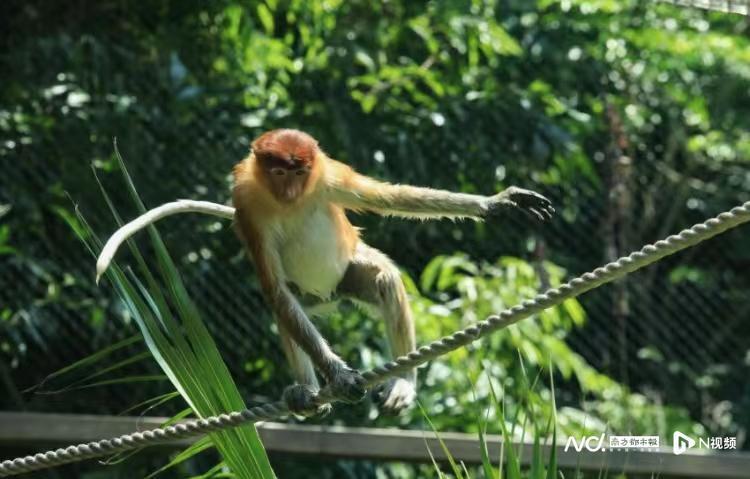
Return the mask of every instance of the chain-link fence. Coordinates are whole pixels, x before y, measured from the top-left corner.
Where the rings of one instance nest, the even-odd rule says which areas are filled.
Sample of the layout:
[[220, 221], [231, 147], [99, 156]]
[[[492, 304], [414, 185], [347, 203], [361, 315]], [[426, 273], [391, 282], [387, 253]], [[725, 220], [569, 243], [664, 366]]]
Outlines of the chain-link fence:
[[[626, 383], [647, 388], [652, 392], [683, 390], [685, 395], [700, 394], [700, 380], [708, 387], [738, 379], [726, 376], [730, 365], [744, 362], [746, 353], [747, 301], [730, 295], [732, 277], [720, 278], [709, 291], [701, 281], [675, 277], [695, 273], [700, 267], [718, 273], [737, 269], [732, 249], [720, 246], [731, 239], [717, 239], [608, 287], [580, 298], [588, 315], [588, 323], [569, 338], [576, 351], [601, 370]], [[6, 315], [3, 330], [18, 349], [3, 369], [6, 389], [14, 391], [37, 384], [47, 375], [134, 333], [134, 329], [112, 319], [112, 311], [96, 308], [112, 295], [109, 286], [76, 285], [70, 277], [93, 277], [95, 259], [81, 246], [57, 247], [62, 243], [70, 245], [75, 232], [63, 224], [60, 218], [48, 218], [43, 224], [46, 232], [22, 231], [24, 256], [8, 256], [0, 265], [0, 302]], [[160, 228], [170, 249], [182, 260], [182, 274], [236, 378], [249, 391], [278, 392], [289, 376], [275, 374], [268, 365], [284, 363], [267, 311], [257, 288], [252, 267], [245, 257], [228, 222], [198, 215], [185, 215], [164, 221]], [[606, 261], [608, 208], [590, 208], [574, 230], [560, 218], [543, 227], [545, 258], [565, 265], [567, 258], [576, 258], [577, 268], [590, 269]], [[114, 386], [83, 395], [47, 396], [32, 401], [38, 408], [90, 412], [90, 395], [109, 412], [132, 405], [131, 398], [121, 396], [121, 390]], [[5, 178], [23, 187], [13, 193], [34, 202], [37, 188], [43, 188], [45, 177], [32, 182], [39, 165], [16, 164]], [[104, 234], [115, 228], [111, 215], [102, 204], [79, 204], [86, 218]], [[137, 186], [146, 199], [164, 187], [164, 180], [136, 167]], [[176, 198], [195, 196], [195, 184], [187, 179], [172, 178], [179, 186], [170, 189]], [[523, 255], [511, 234], [505, 241], [509, 253]], [[13, 407], [28, 400], [5, 395], [4, 407]], [[213, 185], [212, 197], [223, 199], [224, 185]], [[153, 369], [141, 364], [122, 370], [130, 373]], [[77, 408], [65, 403], [73, 396], [85, 403]], [[617, 257], [641, 245], [633, 243], [615, 253]], [[115, 193], [116, 203], [129, 206], [129, 199]], [[121, 351], [120, 360], [133, 353], [133, 348]], [[5, 197], [2, 202], [14, 206], [14, 198]], [[523, 220], [511, 225], [522, 231]], [[673, 225], [669, 233], [688, 225]], [[346, 341], [346, 337], [333, 337], [331, 341]], [[565, 205], [565, 199], [557, 197], [556, 203]], [[376, 224], [390, 220], [371, 218]], [[740, 231], [728, 234], [737, 237], [744, 234]], [[127, 251], [119, 253], [127, 261]], [[570, 270], [571, 275], [584, 271]]]
[[[481, 12], [411, 11], [412, 6], [382, 7], [366, 2], [348, 2], [338, 10], [300, 2], [293, 14], [278, 13], [270, 31], [263, 16], [228, 2], [183, 2], [185, 10], [123, 9], [119, 3], [103, 1], [86, 9], [60, 11], [41, 2], [16, 2], [13, 29], [0, 27], [4, 81], [0, 107], [0, 391], [0, 408], [112, 414], [134, 404], [124, 391], [137, 386], [143, 399], [163, 390], [156, 379], [158, 368], [146, 357], [131, 364], [127, 359], [145, 349], [138, 343], [118, 351], [107, 360], [118, 368], [96, 377], [96, 367], [45, 385], [45, 391], [139, 375], [140, 383], [115, 383], [51, 396], [23, 392], [51, 373], [138, 333], [107, 285], [94, 286], [94, 258], [75, 237], [74, 202], [103, 239], [117, 227], [90, 170], [92, 163], [124, 220], [136, 214], [110, 158], [115, 135], [145, 203], [150, 207], [179, 198], [227, 202], [231, 166], [246, 154], [251, 139], [267, 127], [294, 126], [311, 130], [329, 153], [368, 174], [394, 181], [485, 193], [510, 183], [537, 190], [554, 200], [559, 215], [547, 225], [536, 226], [517, 216], [479, 230], [469, 223], [415, 222], [366, 216], [352, 217], [368, 241], [390, 255], [414, 278], [434, 255], [467, 250], [474, 259], [493, 260], [501, 254], [554, 262], [574, 276], [748, 199], [750, 168], [746, 163], [747, 81], [745, 23], [636, 1], [600, 9], [519, 2]], [[665, 403], [684, 406], [709, 425], [725, 422], [728, 403], [740, 417], [750, 411], [746, 380], [750, 332], [747, 230], [741, 228], [581, 298], [588, 322], [567, 338], [575, 350], [599, 370]], [[159, 228], [242, 391], [251, 402], [261, 390], [274, 398], [290, 378], [254, 274], [228, 222], [194, 214], [164, 220]], [[376, 36], [366, 21], [385, 20]], [[711, 27], [720, 37], [700, 38]], [[314, 36], [306, 29], [309, 24], [321, 27]], [[330, 341], [346, 342], [344, 332]]]

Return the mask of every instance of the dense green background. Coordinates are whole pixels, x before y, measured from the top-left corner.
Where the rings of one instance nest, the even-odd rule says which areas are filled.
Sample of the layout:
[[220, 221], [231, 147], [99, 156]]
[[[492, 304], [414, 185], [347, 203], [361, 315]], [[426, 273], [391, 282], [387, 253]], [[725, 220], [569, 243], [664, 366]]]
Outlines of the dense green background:
[[[0, 409], [115, 413], [170, 388], [162, 381], [115, 384], [45, 396], [22, 392], [48, 374], [136, 332], [107, 285], [93, 285], [94, 262], [68, 226], [76, 203], [102, 237], [115, 228], [93, 177], [92, 164], [126, 218], [134, 214], [112, 160], [112, 138], [117, 140], [147, 206], [185, 197], [225, 202], [229, 197], [229, 172], [259, 133], [275, 127], [296, 127], [312, 133], [330, 155], [381, 179], [486, 194], [513, 184], [538, 190], [552, 199], [559, 213], [550, 224], [538, 225], [519, 215], [488, 224], [441, 222], [420, 223], [353, 215], [368, 242], [393, 256], [409, 279], [422, 342], [511, 305], [539, 290], [750, 199], [750, 45], [747, 18], [674, 7], [648, 1], [325, 1], [269, 0], [264, 2], [119, 0], [53, 2], [5, 1], [0, 21]], [[530, 392], [524, 381], [552, 362], [561, 427], [565, 433], [602, 428], [667, 435], [675, 427], [713, 435], [743, 435], [750, 423], [750, 321], [750, 245], [746, 229], [739, 229], [504, 333], [425, 368], [420, 399], [440, 430], [471, 430], [487, 396], [487, 374], [503, 385], [511, 410], [544, 415], [550, 408], [549, 381], [543, 378]], [[160, 228], [248, 401], [276, 397], [289, 378], [252, 270], [227, 222], [185, 216], [165, 221]], [[347, 307], [321, 326], [335, 347], [361, 368], [381, 362], [382, 326]], [[369, 403], [327, 417], [350, 424], [425, 427], [418, 413], [380, 419]], [[158, 372], [146, 357], [80, 384]], [[370, 474], [374, 464], [300, 464], [332, 476]], [[144, 350], [138, 346], [109, 359], [113, 363]], [[183, 406], [167, 404], [149, 414], [173, 412]]]

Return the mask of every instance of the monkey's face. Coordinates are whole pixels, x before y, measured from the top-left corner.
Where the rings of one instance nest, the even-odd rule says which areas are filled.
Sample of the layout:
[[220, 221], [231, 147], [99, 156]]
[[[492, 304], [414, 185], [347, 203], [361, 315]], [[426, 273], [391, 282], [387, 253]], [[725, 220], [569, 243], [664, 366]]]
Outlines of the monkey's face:
[[262, 172], [263, 177], [271, 192], [278, 201], [285, 203], [293, 203], [303, 195], [311, 181], [311, 173], [315, 167], [316, 157], [319, 151], [316, 141], [310, 136], [298, 130], [283, 129], [268, 132], [259, 137], [253, 144], [254, 153]]
[[274, 166], [267, 169], [266, 174], [271, 187], [271, 191], [277, 199], [283, 202], [291, 203], [298, 199], [304, 191], [309, 178], [311, 168], [308, 164], [298, 166]]

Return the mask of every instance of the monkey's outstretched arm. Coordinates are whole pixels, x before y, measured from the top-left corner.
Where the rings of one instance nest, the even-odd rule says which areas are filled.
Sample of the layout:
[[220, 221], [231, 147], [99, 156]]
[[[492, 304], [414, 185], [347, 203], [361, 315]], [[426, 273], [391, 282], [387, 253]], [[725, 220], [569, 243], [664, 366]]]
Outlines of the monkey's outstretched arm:
[[126, 240], [140, 230], [161, 219], [176, 214], [194, 212], [208, 214], [229, 219], [234, 217], [235, 209], [229, 206], [205, 201], [187, 200], [177, 200], [152, 209], [118, 229], [109, 239], [102, 250], [97, 261], [97, 272], [96, 279], [97, 283], [102, 275], [107, 269], [120, 245]]
[[421, 219], [434, 218], [468, 218], [480, 220], [509, 208], [518, 208], [541, 220], [549, 219], [554, 211], [549, 200], [535, 192], [515, 187], [511, 187], [493, 196], [484, 196], [446, 191], [429, 188], [385, 183], [357, 173], [347, 166], [337, 162], [332, 162], [335, 171], [329, 184], [331, 200], [353, 210], [368, 210], [381, 214]]

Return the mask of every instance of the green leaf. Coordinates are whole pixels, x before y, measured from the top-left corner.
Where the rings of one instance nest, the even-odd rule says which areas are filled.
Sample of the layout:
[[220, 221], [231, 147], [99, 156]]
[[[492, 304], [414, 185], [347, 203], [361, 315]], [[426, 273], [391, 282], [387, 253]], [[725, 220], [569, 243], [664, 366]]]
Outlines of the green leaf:
[[169, 392], [140, 402], [127, 408], [119, 413], [118, 415], [123, 416], [128, 414], [141, 408], [146, 407], [145, 411], [140, 414], [142, 414], [154, 408], [171, 400], [180, 396], [178, 392]]
[[542, 460], [541, 448], [540, 439], [540, 435], [539, 431], [535, 427], [534, 432], [534, 437], [532, 449], [532, 457], [529, 475], [529, 479], [543, 479], [544, 473], [544, 466]]
[[110, 365], [99, 369], [97, 371], [71, 383], [59, 389], [53, 390], [40, 390], [36, 392], [39, 394], [57, 394], [68, 390], [79, 389], [91, 384], [91, 380], [136, 363], [152, 356], [147, 350], [146, 352], [139, 353]]
[[[147, 346], [166, 376], [199, 418], [245, 409], [245, 404], [211, 336], [201, 319], [199, 311], [189, 296], [175, 265], [154, 226], [148, 229], [158, 269], [158, 278], [151, 270], [150, 263], [146, 261], [131, 239], [128, 244], [138, 265], [139, 276], [133, 271], [125, 271], [115, 262], [107, 272], [107, 276], [141, 331]], [[275, 477], [257, 432], [251, 423], [209, 434], [210, 441], [217, 448], [227, 465], [238, 478], [249, 479]], [[146, 210], [138, 195], [115, 144], [115, 155], [132, 198], [140, 211]], [[119, 216], [106, 192], [102, 188], [102, 193], [114, 216], [121, 223]], [[89, 248], [96, 251], [100, 246], [92, 235], [87, 235]], [[91, 231], [83, 219], [84, 227]]]
[[507, 465], [506, 470], [508, 479], [521, 479], [521, 474], [520, 463], [517, 455], [512, 443], [512, 438], [508, 431], [505, 421], [504, 407], [498, 399], [490, 377], [488, 378], [491, 397], [499, 414], [499, 421], [503, 442], [503, 446], [501, 450], [500, 469], [499, 478], [502, 479], [502, 472], [504, 462], [502, 456], [503, 452], [507, 450]]
[[494, 22], [489, 22], [489, 26], [488, 31], [491, 44], [497, 53], [512, 56], [518, 56], [522, 54], [523, 50], [519, 43], [511, 36], [507, 32], [507, 31], [498, 24]]
[[365, 51], [359, 48], [355, 53], [355, 62], [365, 68], [370, 72], [375, 71], [376, 67], [375, 63], [371, 56]]
[[100, 363], [115, 352], [125, 348], [129, 347], [142, 341], [141, 336], [132, 336], [104, 348], [48, 375], [38, 384], [23, 391], [25, 393], [41, 389], [46, 383], [83, 368], [96, 365]]
[[461, 469], [455, 461], [449, 450], [444, 442], [440, 436], [437, 430], [419, 401], [416, 401], [417, 405], [421, 413], [424, 418], [428, 423], [431, 429], [435, 435], [448, 461], [451, 468], [457, 479], [463, 479], [463, 474]]
[[273, 14], [265, 4], [260, 3], [256, 10], [259, 18], [264, 29], [266, 34], [270, 35], [273, 34], [274, 28], [274, 23]]
[[[478, 433], [480, 444], [480, 448], [483, 471], [486, 479], [495, 479], [497, 476], [493, 468], [489, 455], [486, 438], [486, 416], [484, 418], [480, 413], [479, 418], [479, 424]], [[486, 415], [489, 414], [489, 410], [487, 410]]]
[[176, 455], [170, 462], [148, 475], [143, 479], [152, 479], [162, 473], [184, 462], [201, 453], [214, 447], [210, 437], [205, 437], [200, 439]]
[[438, 255], [432, 259], [424, 269], [421, 275], [420, 281], [420, 285], [423, 292], [431, 291], [436, 283], [442, 265], [447, 257], [444, 255]]
[[551, 402], [552, 400], [551, 409], [552, 413], [550, 420], [552, 427], [551, 452], [547, 467], [546, 479], [556, 479], [557, 475], [557, 433], [557, 411], [553, 371], [551, 361], [548, 365], [549, 376], [551, 395]]

